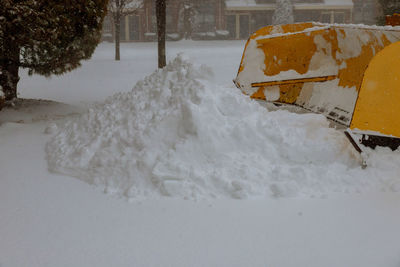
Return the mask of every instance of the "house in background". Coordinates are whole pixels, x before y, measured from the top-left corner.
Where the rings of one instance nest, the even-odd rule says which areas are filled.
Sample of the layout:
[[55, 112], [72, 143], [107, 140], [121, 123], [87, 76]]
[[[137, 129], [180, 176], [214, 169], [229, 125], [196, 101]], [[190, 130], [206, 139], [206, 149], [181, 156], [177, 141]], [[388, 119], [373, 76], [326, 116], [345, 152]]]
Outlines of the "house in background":
[[[199, 1], [192, 1], [192, 7], [195, 12], [193, 18], [191, 18], [193, 27], [192, 32], [193, 37], [208, 39], [216, 39], [218, 34], [224, 34], [225, 23], [224, 18], [224, 11], [225, 5], [224, 0], [203, 0]], [[121, 41], [152, 41], [156, 40], [156, 25], [155, 0], [144, 0], [143, 7], [135, 12], [135, 14], [127, 16], [121, 19], [121, 29], [120, 33]], [[179, 40], [184, 34], [184, 24], [185, 0], [167, 0], [167, 39], [172, 40]], [[103, 39], [109, 40], [113, 40], [114, 28], [111, 16], [105, 18], [103, 29]]]
[[[226, 28], [229, 32], [232, 39], [243, 39], [248, 38], [249, 34], [264, 26], [272, 24], [272, 18], [275, 8], [275, 0], [226, 0], [225, 12], [226, 20]], [[352, 0], [292, 0], [294, 10], [293, 10], [295, 22], [299, 22], [312, 21], [328, 23], [352, 23], [352, 16], [353, 4]]]
[[[275, 0], [197, 0], [191, 2], [193, 10], [191, 35], [193, 39], [247, 39], [251, 33], [262, 27], [272, 23], [272, 18], [275, 7]], [[329, 23], [353, 23], [353, 9], [356, 4], [357, 0], [345, 0], [292, 0], [294, 7], [294, 16], [295, 22], [313, 21]], [[121, 41], [152, 41], [156, 40], [156, 21], [154, 0], [144, 0], [144, 6], [132, 15], [124, 17], [121, 22]], [[185, 0], [167, 0], [167, 39], [172, 40], [177, 40], [182, 38], [185, 33], [184, 24]], [[103, 36], [111, 41], [114, 33], [113, 24], [111, 18], [107, 17], [104, 24]], [[373, 0], [361, 0], [361, 2], [366, 1], [375, 1]]]

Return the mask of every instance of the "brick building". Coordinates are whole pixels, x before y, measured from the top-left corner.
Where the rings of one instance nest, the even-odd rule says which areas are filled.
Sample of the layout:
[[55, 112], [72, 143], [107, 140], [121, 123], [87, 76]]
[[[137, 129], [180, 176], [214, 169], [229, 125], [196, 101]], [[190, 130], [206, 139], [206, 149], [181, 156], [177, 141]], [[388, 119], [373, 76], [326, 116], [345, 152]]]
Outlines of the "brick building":
[[[197, 0], [192, 2], [194, 12], [192, 16], [192, 39], [244, 39], [248, 38], [250, 34], [259, 28], [271, 24], [272, 20], [272, 16], [275, 8], [275, 0]], [[353, 23], [353, 0], [292, 0], [294, 7], [294, 14], [295, 22], [312, 21], [316, 21], [330, 23]], [[156, 39], [156, 21], [154, 0], [144, 0], [144, 6], [134, 14], [121, 19], [121, 41], [152, 41]], [[184, 34], [184, 30], [183, 21], [185, 0], [167, 0], [167, 38], [171, 40], [179, 40]], [[109, 17], [105, 20], [103, 36], [112, 40], [113, 30], [113, 24]]]

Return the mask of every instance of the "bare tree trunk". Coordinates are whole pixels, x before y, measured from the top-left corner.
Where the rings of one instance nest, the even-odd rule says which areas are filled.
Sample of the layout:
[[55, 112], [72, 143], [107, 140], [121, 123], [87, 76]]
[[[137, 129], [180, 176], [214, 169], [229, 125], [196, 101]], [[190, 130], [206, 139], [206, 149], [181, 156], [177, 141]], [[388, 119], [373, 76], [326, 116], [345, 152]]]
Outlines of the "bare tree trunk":
[[119, 8], [117, 7], [116, 13], [114, 17], [115, 35], [115, 60], [118, 61], [120, 60], [120, 32], [121, 16]]
[[158, 68], [162, 68], [166, 66], [166, 51], [165, 47], [166, 33], [166, 0], [156, 0], [156, 8], [157, 24], [158, 46]]
[[17, 85], [20, 79], [19, 75], [20, 55], [20, 50], [17, 46], [11, 47], [13, 48], [7, 49], [7, 58], [2, 58], [0, 62], [0, 85], [2, 89], [6, 101], [12, 100], [17, 97]]

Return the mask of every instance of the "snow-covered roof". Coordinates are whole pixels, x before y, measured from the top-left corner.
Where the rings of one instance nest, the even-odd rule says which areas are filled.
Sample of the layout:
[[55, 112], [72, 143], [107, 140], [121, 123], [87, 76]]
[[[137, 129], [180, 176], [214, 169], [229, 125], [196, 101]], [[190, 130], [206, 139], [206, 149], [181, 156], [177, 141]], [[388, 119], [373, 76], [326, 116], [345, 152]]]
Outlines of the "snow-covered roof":
[[141, 0], [137, 0], [133, 1], [129, 1], [127, 2], [125, 7], [129, 9], [135, 9], [139, 8], [143, 5], [143, 1]]
[[[353, 0], [324, 0], [324, 3], [298, 3], [294, 4], [294, 9], [300, 10], [311, 9], [351, 9], [353, 6]], [[275, 9], [275, 4], [259, 4], [254, 0], [225, 0], [227, 10], [271, 10]]]
[[330, 5], [349, 5], [353, 6], [353, 1], [351, 0], [324, 0], [325, 4]]
[[257, 5], [255, 1], [256, 0], [226, 0], [226, 6], [229, 7], [233, 7], [250, 6], [255, 6]]

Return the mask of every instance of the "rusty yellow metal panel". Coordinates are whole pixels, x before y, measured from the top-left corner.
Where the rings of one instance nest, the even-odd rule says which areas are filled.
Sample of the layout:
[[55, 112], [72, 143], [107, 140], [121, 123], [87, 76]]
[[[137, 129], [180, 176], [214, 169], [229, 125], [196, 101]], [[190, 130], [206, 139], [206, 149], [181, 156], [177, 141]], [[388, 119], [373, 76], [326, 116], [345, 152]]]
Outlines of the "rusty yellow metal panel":
[[400, 42], [396, 42], [388, 46], [377, 54], [371, 61], [364, 75], [361, 87], [354, 111], [353, 118], [351, 122], [350, 128], [354, 130], [357, 129], [365, 131], [371, 131], [386, 135], [400, 137]]
[[324, 34], [326, 30], [317, 30], [310, 32], [301, 32], [296, 34], [265, 38], [256, 40], [258, 47], [263, 50], [265, 57], [264, 61], [265, 65], [264, 72], [266, 76], [274, 76], [284, 71], [293, 70], [300, 74], [304, 74], [308, 72], [312, 58], [316, 51], [317, 47], [314, 41], [314, 36]]
[[[275, 33], [276, 31], [276, 26], [270, 25], [261, 28], [252, 34], [246, 43], [245, 47], [240, 64], [238, 74], [242, 71], [244, 67], [243, 63], [243, 59], [245, 55], [247, 48], [248, 45], [251, 40], [255, 40], [262, 36], [267, 36]], [[282, 25], [279, 26], [279, 32], [285, 33], [289, 33], [302, 31], [308, 28], [310, 28], [314, 27], [314, 24], [310, 22], [306, 22], [308, 23], [301, 23]]]

